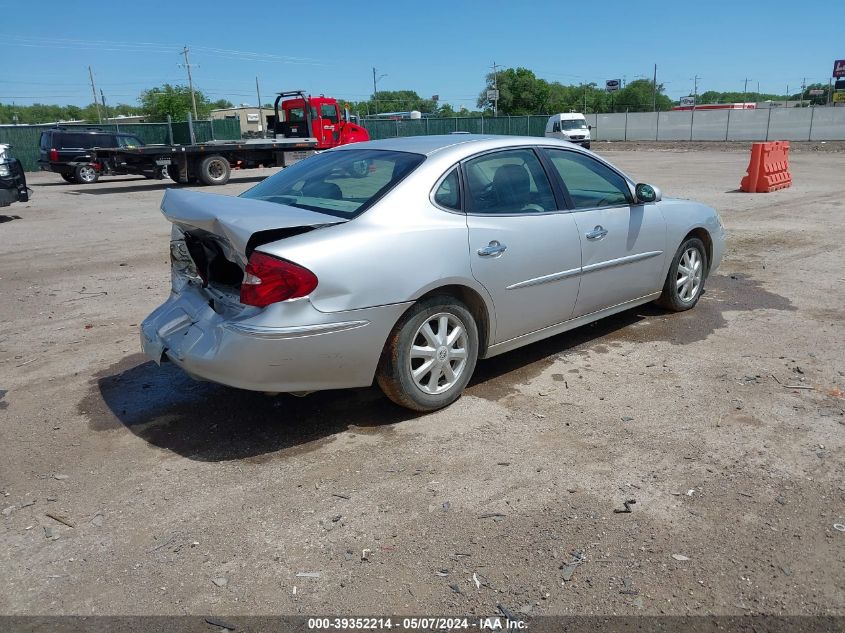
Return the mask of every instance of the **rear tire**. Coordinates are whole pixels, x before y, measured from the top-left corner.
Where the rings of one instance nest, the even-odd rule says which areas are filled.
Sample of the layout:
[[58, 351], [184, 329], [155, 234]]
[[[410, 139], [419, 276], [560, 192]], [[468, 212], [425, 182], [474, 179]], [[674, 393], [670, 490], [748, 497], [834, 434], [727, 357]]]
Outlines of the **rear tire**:
[[231, 169], [227, 159], [218, 155], [213, 155], [204, 158], [200, 164], [199, 177], [202, 183], [206, 185], [224, 185], [230, 180]]
[[669, 310], [677, 312], [688, 310], [695, 306], [703, 292], [707, 271], [707, 254], [703, 242], [697, 238], [690, 238], [681, 244], [672, 261], [666, 278], [661, 296], [655, 303]]
[[384, 394], [395, 403], [406, 408], [423, 412], [436, 410], [447, 406], [459, 398], [470, 379], [476, 364], [479, 346], [477, 326], [469, 310], [455, 298], [447, 296], [435, 296], [417, 303], [406, 312], [396, 325], [387, 340], [377, 370], [377, 381]]
[[74, 177], [76, 182], [80, 184], [93, 184], [97, 182], [99, 178], [99, 174], [97, 170], [93, 165], [86, 164], [76, 166], [74, 173]]
[[63, 173], [59, 175], [61, 175], [62, 179], [69, 183], [74, 184], [77, 182], [75, 178], [72, 174], [67, 174]]
[[587, 142], [583, 144], [583, 146], [584, 148], [589, 150], [591, 146], [591, 143], [589, 142]]

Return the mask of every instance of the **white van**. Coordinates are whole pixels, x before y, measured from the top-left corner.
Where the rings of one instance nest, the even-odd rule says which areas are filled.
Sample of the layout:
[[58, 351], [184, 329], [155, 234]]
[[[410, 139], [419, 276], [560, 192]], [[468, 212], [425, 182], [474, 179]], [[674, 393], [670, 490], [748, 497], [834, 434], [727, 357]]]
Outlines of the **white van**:
[[591, 138], [590, 134], [591, 126], [588, 126], [584, 115], [580, 113], [560, 113], [551, 116], [546, 124], [545, 133], [546, 137], [556, 138], [582, 145], [586, 149], [590, 149]]

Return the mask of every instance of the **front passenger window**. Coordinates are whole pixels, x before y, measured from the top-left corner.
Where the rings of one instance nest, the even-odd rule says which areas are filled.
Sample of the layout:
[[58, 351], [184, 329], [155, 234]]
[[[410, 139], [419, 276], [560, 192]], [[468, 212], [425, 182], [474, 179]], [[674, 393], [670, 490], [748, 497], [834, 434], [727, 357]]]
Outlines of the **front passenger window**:
[[599, 161], [579, 152], [572, 151], [547, 149], [545, 150], [567, 189], [575, 209], [584, 209], [608, 206], [626, 205], [631, 203], [628, 183], [623, 177]]

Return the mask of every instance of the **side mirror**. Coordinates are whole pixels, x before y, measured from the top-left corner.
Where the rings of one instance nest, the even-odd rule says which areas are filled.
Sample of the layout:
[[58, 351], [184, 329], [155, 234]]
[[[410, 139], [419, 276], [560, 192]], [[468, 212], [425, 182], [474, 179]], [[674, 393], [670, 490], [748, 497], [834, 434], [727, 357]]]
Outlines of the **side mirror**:
[[635, 187], [635, 192], [636, 198], [639, 203], [648, 203], [657, 202], [662, 199], [662, 194], [658, 187], [643, 183], [638, 183]]
[[592, 130], [592, 126], [590, 125], [588, 125], [588, 130]]

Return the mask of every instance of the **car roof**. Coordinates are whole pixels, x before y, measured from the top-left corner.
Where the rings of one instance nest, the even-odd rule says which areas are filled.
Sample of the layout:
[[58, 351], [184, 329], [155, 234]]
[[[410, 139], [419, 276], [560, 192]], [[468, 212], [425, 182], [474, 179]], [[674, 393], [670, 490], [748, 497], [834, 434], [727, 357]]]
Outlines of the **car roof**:
[[369, 149], [412, 152], [429, 156], [440, 153], [451, 153], [470, 154], [491, 149], [519, 146], [533, 145], [540, 146], [557, 146], [570, 148], [578, 147], [568, 142], [545, 137], [463, 134], [450, 134], [448, 135], [416, 136], [395, 138], [350, 144], [339, 147], [331, 151], [338, 151], [360, 149]]

